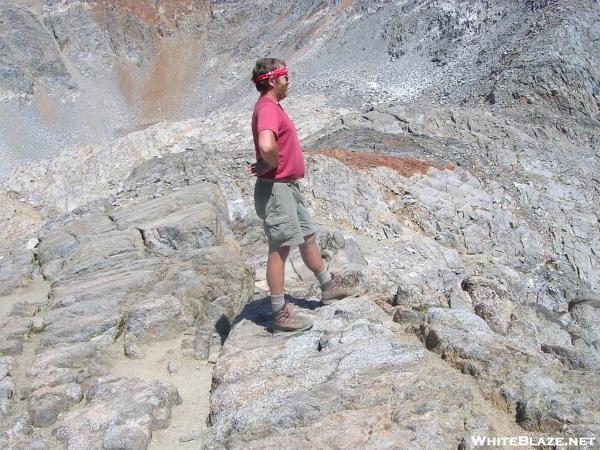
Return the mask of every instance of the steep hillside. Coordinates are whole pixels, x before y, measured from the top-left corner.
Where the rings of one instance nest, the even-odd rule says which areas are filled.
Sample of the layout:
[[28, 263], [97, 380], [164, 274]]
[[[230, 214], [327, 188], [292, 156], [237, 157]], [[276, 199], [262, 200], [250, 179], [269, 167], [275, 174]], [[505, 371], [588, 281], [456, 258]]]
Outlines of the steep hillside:
[[4, 173], [11, 162], [52, 155], [66, 146], [96, 143], [161, 120], [176, 120], [201, 116], [222, 107], [231, 107], [255, 95], [248, 76], [255, 58], [275, 54], [289, 61], [295, 94], [324, 95], [331, 106], [352, 107], [387, 100], [418, 100], [479, 106], [536, 108], [544, 116], [557, 113], [598, 125], [599, 5], [594, 0], [562, 1], [539, 0], [521, 1], [305, 1], [301, 2], [180, 0], [167, 2], [123, 0], [69, 0], [21, 1], [8, 0], [0, 5], [0, 52], [4, 62], [0, 71], [0, 114], [4, 131], [0, 136]]

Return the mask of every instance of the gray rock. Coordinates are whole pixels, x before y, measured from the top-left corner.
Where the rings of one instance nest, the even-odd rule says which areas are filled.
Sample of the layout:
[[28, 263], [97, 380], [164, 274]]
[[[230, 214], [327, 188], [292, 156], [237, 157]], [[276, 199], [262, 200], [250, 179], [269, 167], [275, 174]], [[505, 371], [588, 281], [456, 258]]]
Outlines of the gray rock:
[[100, 381], [92, 386], [86, 394], [86, 408], [81, 411], [74, 411], [66, 415], [56, 431], [56, 436], [63, 441], [68, 447], [109, 445], [113, 448], [118, 448], [119, 442], [127, 448], [145, 448], [142, 444], [148, 445], [152, 430], [164, 428], [169, 425], [172, 407], [181, 403], [177, 389], [171, 384], [156, 381], [150, 382], [132, 378], [108, 378]]
[[400, 324], [408, 324], [414, 327], [418, 327], [422, 324], [424, 319], [424, 315], [416, 311], [399, 308], [395, 312], [393, 316], [393, 321]]
[[8, 340], [0, 339], [0, 355], [19, 355], [23, 353], [23, 345], [21, 342], [14, 340]]
[[[300, 51], [311, 51], [315, 44], [305, 38], [305, 23], [315, 14], [311, 7], [291, 11], [278, 4], [260, 16], [250, 4], [224, 8], [208, 16], [201, 4], [172, 5], [168, 20], [156, 20], [161, 14], [158, 5], [149, 5], [144, 14], [125, 5], [108, 6], [73, 3], [67, 8], [55, 1], [47, 3], [38, 18], [29, 11], [9, 4], [4, 9], [13, 12], [4, 22], [14, 24], [6, 33], [2, 56], [7, 66], [2, 78], [14, 92], [33, 93], [34, 83], [57, 87], [57, 94], [69, 100], [56, 103], [55, 128], [29, 123], [24, 134], [44, 149], [57, 140], [64, 141], [54, 148], [70, 147], [85, 134], [105, 137], [118, 128], [179, 117], [199, 117], [223, 105], [240, 103], [240, 92], [245, 92], [243, 104], [248, 102], [247, 78], [241, 75], [239, 61], [250, 68], [252, 61], [247, 55], [268, 53], [268, 42], [275, 41], [282, 28], [287, 30]], [[526, 3], [471, 4], [468, 10], [410, 1], [405, 11], [399, 11], [394, 4], [351, 5], [341, 10], [337, 4], [325, 5], [320, 14], [340, 24], [337, 29], [322, 28], [322, 45], [330, 50], [329, 57], [317, 53], [314, 59], [297, 67], [298, 93], [326, 96], [334, 106], [357, 107], [390, 99], [431, 101], [446, 104], [468, 104], [482, 110], [535, 108], [555, 114], [595, 117], [594, 71], [598, 55], [587, 47], [597, 37], [595, 15], [584, 13], [594, 8], [588, 1], [560, 4], [549, 19], [546, 2]], [[185, 81], [151, 70], [164, 60], [164, 42], [189, 55], [189, 61], [223, 53], [229, 58], [221, 64], [223, 73], [232, 72], [232, 85], [218, 84], [218, 74], [201, 75], [194, 65], [175, 66]], [[356, 120], [369, 121], [385, 132], [420, 135], [428, 130], [430, 114], [414, 115], [400, 110], [391, 115], [376, 109], [354, 113]], [[490, 152], [502, 162], [513, 149], [496, 143], [470, 123], [470, 128], [480, 141], [490, 143]], [[364, 72], [357, 74], [347, 44], [361, 44], [360, 57], [365, 63]], [[19, 98], [14, 98], [10, 110], [23, 124], [34, 115], [34, 107], [17, 109]], [[201, 104], [185, 99], [198, 87], [209, 87], [210, 93]], [[70, 79], [92, 80], [89, 84], [82, 82], [72, 94], [63, 72], [66, 65]], [[79, 133], [72, 133], [73, 119], [83, 115], [89, 119]], [[208, 36], [205, 47], [180, 49], [179, 42], [195, 42]], [[432, 121], [439, 127], [447, 123], [464, 124], [461, 115]], [[129, 102], [144, 104], [142, 119], [129, 110]], [[318, 71], [332, 59], [339, 70], [334, 78], [328, 71]], [[184, 167], [174, 167], [182, 180], [194, 177]], [[256, 37], [234, 32], [241, 26], [258, 31]], [[379, 30], [368, 42], [360, 37], [375, 27]], [[226, 151], [229, 143], [217, 138], [215, 148]], [[229, 124], [230, 134], [238, 134], [238, 123]], [[556, 27], [548, 31], [548, 20], [556, 20]], [[573, 135], [568, 126], [546, 128], [566, 129], [565, 134]], [[83, 99], [92, 99], [93, 107], [86, 107]], [[18, 141], [19, 134], [10, 132], [11, 141]], [[350, 24], [343, 21], [346, 16], [356, 18]], [[23, 58], [13, 48], [26, 50]], [[535, 136], [543, 136], [548, 132], [542, 128]]]
[[25, 318], [33, 317], [41, 311], [41, 304], [37, 303], [37, 304], [27, 302], [26, 300], [22, 302], [18, 302], [14, 304], [8, 316], [16, 317]]
[[506, 334], [511, 320], [512, 313], [515, 307], [507, 289], [500, 281], [489, 278], [476, 276], [471, 276], [462, 281], [462, 287], [471, 297], [473, 308], [476, 314], [483, 318], [494, 331], [502, 334]]
[[[11, 414], [13, 409], [13, 400], [4, 398], [0, 398], [0, 420], [3, 420]], [[1, 438], [1, 434], [0, 437], [0, 443], [2, 442]]]
[[443, 294], [434, 291], [422, 285], [415, 285], [405, 284], [398, 287], [396, 293], [392, 299], [391, 304], [395, 306], [401, 306], [404, 308], [421, 308], [427, 306], [447, 306], [447, 302]]
[[46, 427], [55, 423], [59, 414], [68, 411], [73, 404], [80, 402], [83, 397], [83, 391], [80, 385], [73, 383], [67, 384], [55, 387], [41, 388], [33, 392], [29, 398], [28, 405], [28, 411], [31, 423], [37, 427]]
[[42, 348], [55, 346], [61, 344], [68, 344], [93, 340], [108, 341], [113, 340], [121, 333], [126, 322], [126, 314], [117, 310], [101, 311], [95, 314], [93, 312], [88, 316], [74, 314], [70, 318], [67, 313], [64, 318], [56, 320], [51, 323], [44, 324], [44, 332], [40, 339], [40, 345]]
[[542, 344], [541, 349], [543, 352], [553, 354], [559, 359], [570, 369], [585, 369], [600, 370], [600, 356], [595, 352], [588, 349], [584, 350], [579, 350], [556, 345]]
[[[100, 142], [116, 127], [126, 126], [132, 110], [149, 122], [189, 109], [172, 78], [160, 79], [165, 58], [176, 53], [194, 75], [188, 80], [184, 69], [173, 67], [187, 89], [210, 93], [191, 109], [203, 108], [201, 119], [152, 126], [104, 144], [64, 152], [59, 159], [12, 171], [3, 188], [19, 193], [48, 216], [106, 195], [110, 200], [89, 205], [53, 220], [40, 231], [39, 260], [53, 287], [28, 385], [21, 390], [25, 398], [38, 389], [72, 383], [92, 383], [110, 364], [101, 358], [102, 348], [121, 337], [147, 339], [192, 325], [224, 340], [254, 289], [254, 268], [239, 262], [250, 255], [260, 274], [256, 293], [264, 291], [264, 238], [252, 210], [252, 180], [241, 175], [248, 153], [248, 116], [227, 107], [232, 100], [245, 110], [252, 100], [237, 95], [248, 82], [239, 67], [252, 65], [247, 55], [270, 53], [264, 42], [275, 42], [284, 28], [298, 48], [285, 50], [313, 55], [296, 68], [297, 94], [284, 105], [295, 121], [307, 153], [307, 176], [301, 185], [317, 221], [335, 237], [323, 250], [331, 270], [360, 265], [368, 293], [405, 326], [393, 328], [411, 345], [428, 347], [441, 358], [429, 367], [434, 372], [460, 371], [453, 383], [485, 394], [486, 403], [470, 400], [469, 392], [449, 389], [476, 412], [497, 406], [527, 429], [584, 435], [598, 429], [597, 396], [598, 309], [594, 301], [574, 302], [569, 293], [582, 287], [600, 290], [597, 164], [600, 146], [597, 119], [597, 3], [588, 1], [471, 2], [467, 5], [408, 2], [403, 10], [393, 3], [325, 5], [316, 15], [314, 7], [276, 5], [257, 16], [255, 5], [221, 4], [209, 14], [193, 5], [151, 5], [146, 8], [50, 0], [40, 9], [1, 5], [0, 14], [8, 28], [1, 30], [0, 102], [7, 135], [0, 146], [49, 150], [66, 147], [61, 132], [69, 142], [93, 136]], [[363, 437], [388, 426], [388, 417], [412, 425], [398, 440], [435, 449], [464, 443], [472, 433], [503, 433], [487, 426], [495, 420], [463, 421], [462, 434], [447, 430], [460, 421], [436, 405], [447, 381], [418, 372], [437, 392], [419, 404], [407, 399], [410, 411], [432, 424], [450, 424], [435, 436], [389, 404], [357, 400], [342, 386], [341, 401], [367, 409], [383, 405], [387, 415], [366, 424], [346, 411], [328, 420], [351, 430], [346, 446], [371, 446]], [[340, 307], [327, 317], [334, 326], [313, 342], [318, 358], [356, 336], [371, 340], [384, 318], [365, 324], [356, 312]], [[311, 308], [318, 289], [311, 273], [303, 270], [298, 254], [291, 255], [287, 286]], [[31, 268], [26, 251], [0, 260], [0, 284], [11, 290], [27, 283]], [[197, 49], [186, 47], [191, 35], [204, 54], [232, 56], [206, 75], [193, 68]], [[307, 403], [291, 398], [292, 413], [277, 416], [285, 423], [309, 424], [314, 399], [309, 392]], [[244, 447], [254, 439], [248, 412], [226, 445]], [[308, 440], [317, 432], [288, 436], [290, 445], [331, 447], [340, 443]], [[306, 25], [316, 18], [337, 26], [316, 26], [321, 40], [306, 39]], [[244, 45], [231, 47], [232, 31], [243, 24], [261, 40], [237, 32]], [[10, 343], [23, 339], [21, 324], [11, 321]], [[223, 78], [219, 70], [233, 81], [213, 90], [211, 74]], [[229, 225], [243, 236], [241, 253], [227, 232]], [[355, 71], [356, 54], [348, 57], [348, 44], [361, 54], [364, 70]], [[343, 118], [330, 105], [354, 108]], [[326, 107], [310, 95], [316, 93], [329, 99]], [[328, 147], [338, 149], [328, 155], [310, 152]], [[72, 87], [70, 77], [91, 82]], [[351, 320], [356, 330], [338, 333]], [[227, 111], [210, 116], [212, 104]], [[274, 446], [281, 434], [259, 445]], [[417, 332], [423, 344], [402, 332]], [[336, 73], [321, 70], [334, 61]], [[404, 379], [407, 371], [400, 370], [390, 376]], [[101, 438], [88, 446], [109, 445]], [[408, 287], [394, 299], [398, 286]], [[457, 289], [463, 279], [468, 292]], [[373, 311], [360, 310], [373, 320]]]
[[198, 331], [194, 340], [194, 357], [199, 360], [209, 360], [211, 339], [212, 334], [207, 330], [198, 330]]
[[[47, 223], [40, 232], [40, 254], [44, 273], [53, 282], [49, 297], [49, 310], [44, 312], [39, 343], [32, 366], [27, 370], [28, 382], [20, 389], [19, 397], [27, 402], [32, 425], [45, 428], [60, 419], [58, 435], [70, 445], [146, 448], [152, 429], [168, 426], [171, 405], [181, 402], [174, 388], [134, 381], [97, 382], [98, 378], [108, 374], [111, 365], [104, 348], [113, 344], [118, 337], [124, 336], [124, 351], [131, 359], [143, 356], [142, 344], [150, 340], [174, 337], [190, 329], [205, 329], [208, 337], [208, 352], [214, 333], [222, 340], [229, 331], [231, 322], [252, 294], [254, 271], [240, 260], [240, 251], [225, 233], [208, 247], [192, 245], [188, 248], [155, 251], [144, 243], [141, 233], [133, 227], [140, 220], [150, 223], [161, 215], [161, 207], [187, 209], [191, 202], [200, 199], [203, 210], [212, 211], [206, 205], [218, 204], [222, 208], [220, 191], [212, 185], [191, 188], [147, 207], [141, 203], [125, 206], [114, 211], [103, 202], [87, 205]], [[32, 319], [11, 317], [2, 329], [6, 337], [23, 339], [32, 328]], [[69, 416], [68, 412], [90, 385], [87, 401], [78, 415]], [[206, 215], [194, 213], [194, 219], [212, 227], [216, 212]], [[79, 430], [95, 420], [95, 435]], [[102, 421], [122, 413], [121, 420]], [[27, 316], [28, 309], [23, 305], [18, 314]], [[153, 403], [164, 404], [164, 408], [152, 409]], [[106, 412], [96, 417], [98, 407]], [[192, 231], [199, 225], [189, 221]], [[128, 399], [126, 395], [137, 395], [136, 399]], [[81, 418], [89, 413], [93, 419]], [[211, 246], [219, 241], [223, 246]], [[171, 363], [171, 373], [177, 368]], [[176, 226], [187, 226], [183, 221]]]
[[[465, 421], [470, 428], [481, 421], [497, 431], [501, 428], [516, 430], [508, 417], [491, 416], [491, 411], [467, 377], [456, 372], [440, 369], [445, 365], [398, 332], [383, 311], [365, 299], [345, 299], [312, 314], [315, 324], [312, 330], [301, 334], [272, 337], [255, 321], [262, 315], [259, 306], [248, 310], [243, 320], [234, 327], [224, 346], [222, 355], [215, 367], [211, 400], [210, 421], [212, 425], [206, 448], [240, 447], [249, 448], [271, 447], [284, 438], [288, 448], [318, 447], [341, 446], [381, 447], [408, 444], [444, 446], [461, 439], [465, 433]], [[423, 418], [435, 412], [444, 416], [443, 425], [428, 421], [430, 427], [419, 427]], [[383, 426], [372, 428], [373, 422]]]
[[515, 414], [518, 423], [528, 431], [555, 432], [559, 430], [567, 435], [593, 434], [600, 417], [595, 411], [595, 386], [584, 395], [578, 387], [596, 377], [594, 373], [572, 370], [567, 373], [553, 362], [537, 352], [536, 348], [529, 348], [518, 338], [511, 339], [494, 333], [480, 317], [464, 311], [430, 308], [426, 317], [426, 323], [421, 330], [423, 340], [429, 349], [441, 355], [446, 362], [475, 378], [486, 396], [494, 398]]
[[[86, 206], [64, 216], [45, 226], [41, 235], [43, 267], [52, 267], [48, 275], [55, 280], [50, 296], [52, 311], [45, 316], [41, 344], [45, 347], [89, 340], [108, 343], [124, 332], [131, 338], [156, 339], [172, 336], [193, 324], [195, 320], [208, 320], [214, 325], [231, 321], [250, 295], [252, 273], [248, 270], [237, 270], [241, 265], [234, 246], [194, 249], [195, 245], [181, 249], [180, 254], [169, 253], [148, 257], [141, 234], [132, 227], [159, 220], [162, 214], [178, 214], [177, 207], [189, 212], [193, 202], [203, 205], [201, 209], [209, 215], [203, 219], [197, 213], [188, 224], [194, 227], [215, 225], [216, 214], [205, 205], [223, 207], [222, 193], [213, 185], [205, 183], [178, 191], [169, 196], [151, 201], [128, 205], [114, 210], [102, 203]], [[65, 246], [63, 236], [76, 237]], [[213, 242], [224, 242], [227, 232]], [[209, 306], [219, 296], [227, 299]], [[97, 252], [95, 246], [102, 247]]]
[[126, 332], [131, 336], [162, 339], [178, 334], [188, 327], [193, 322], [193, 318], [186, 318], [180, 302], [178, 299], [172, 296], [164, 296], [159, 298], [149, 298], [135, 302], [135, 308], [132, 309], [127, 318]]
[[19, 399], [24, 400], [31, 396], [32, 393], [37, 390], [49, 387], [55, 387], [73, 383], [81, 384], [88, 380], [91, 376], [89, 370], [78, 368], [79, 367], [73, 368], [51, 367], [42, 375], [37, 377], [32, 381], [22, 387], [19, 393]]
[[458, 309], [465, 310], [470, 312], [474, 312], [473, 307], [472, 299], [469, 294], [460, 287], [451, 290], [449, 296], [449, 304], [450, 308], [454, 309]]
[[201, 439], [203, 437], [201, 433], [189, 433], [179, 437], [179, 441], [183, 443], [190, 442], [192, 441]]
[[27, 339], [31, 330], [33, 326], [33, 320], [26, 318], [18, 318], [10, 317], [10, 318], [0, 323], [1, 329], [0, 333], [0, 337], [9, 340], [18, 340], [23, 341]]
[[226, 225], [222, 219], [218, 220], [218, 213], [212, 205], [206, 203], [193, 206], [166, 216], [152, 222], [139, 225], [145, 244], [152, 249], [171, 248], [177, 250], [189, 248], [203, 248], [221, 244], [223, 240], [223, 234], [232, 232], [223, 229]]
[[103, 355], [99, 345], [91, 342], [84, 342], [44, 349], [39, 351], [30, 367], [26, 370], [26, 376], [31, 380], [30, 384], [21, 390], [23, 399], [27, 398], [34, 391], [45, 388], [50, 388], [72, 383], [80, 384], [85, 383], [91, 378], [93, 379], [107, 374], [111, 363]]
[[172, 360], [167, 363], [167, 370], [169, 373], [170, 374], [175, 374], [179, 372], [179, 368], [180, 366], [178, 362], [174, 360]]
[[103, 448], [109, 450], [145, 450], [149, 445], [151, 438], [151, 431], [148, 427], [139, 426], [135, 424], [126, 424], [128, 425], [114, 426], [110, 426], [104, 435], [103, 444]]
[[38, 269], [33, 263], [36, 261], [31, 250], [26, 249], [25, 242], [20, 240], [16, 241], [0, 242], [0, 295], [7, 295], [19, 288], [28, 286], [33, 278]]
[[13, 357], [9, 356], [0, 356], [0, 379], [1, 381], [4, 377], [12, 375], [12, 372], [14, 369], [15, 362]]
[[341, 233], [337, 232], [326, 231], [318, 234], [318, 241], [323, 255], [328, 264], [328, 270], [333, 271], [351, 270], [363, 272], [367, 264], [359, 247], [352, 236], [345, 236]]
[[180, 347], [182, 350], [186, 350], [193, 349], [194, 347], [194, 340], [190, 339], [183, 339], [181, 343]]
[[215, 364], [218, 360], [222, 347], [222, 339], [220, 333], [213, 333], [210, 343], [210, 347], [208, 359], [208, 362]]
[[570, 314], [574, 321], [579, 327], [582, 332], [591, 342], [600, 338], [600, 308], [591, 302], [579, 302], [571, 306]]
[[[17, 416], [9, 422], [8, 430], [4, 433], [4, 437], [6, 437], [12, 442], [26, 439], [34, 434], [34, 430], [26, 416]], [[2, 441], [2, 437], [0, 434], [0, 444]], [[8, 441], [6, 444], [8, 445]]]
[[[12, 90], [18, 93], [33, 93], [33, 79], [40, 77], [47, 77], [66, 86], [70, 84], [70, 77], [58, 52], [56, 47], [52, 44], [53, 38], [32, 13], [24, 8], [20, 8], [12, 4], [8, 3], [1, 6], [0, 17], [3, 23], [12, 23], [11, 32], [3, 37], [7, 40], [3, 46], [3, 51], [8, 51], [15, 63], [16, 67], [25, 69], [24, 74], [19, 70], [4, 70], [0, 78], [0, 84], [6, 89]], [[19, 49], [18, 53], [14, 54], [9, 48]]]

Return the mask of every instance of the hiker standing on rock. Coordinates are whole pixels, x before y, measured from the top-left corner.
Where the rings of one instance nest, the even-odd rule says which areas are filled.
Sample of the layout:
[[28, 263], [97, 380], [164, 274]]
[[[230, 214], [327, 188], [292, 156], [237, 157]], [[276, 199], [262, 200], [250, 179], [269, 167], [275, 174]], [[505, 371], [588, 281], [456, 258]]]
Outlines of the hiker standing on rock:
[[255, 105], [252, 118], [252, 129], [257, 162], [247, 167], [248, 171], [257, 178], [254, 194], [255, 208], [258, 216], [262, 219], [269, 246], [266, 276], [270, 291], [270, 298], [273, 317], [273, 331], [302, 331], [312, 328], [312, 320], [293, 311], [292, 305], [284, 301], [285, 265], [291, 246], [298, 245], [304, 263], [316, 276], [322, 288], [322, 302], [326, 305], [336, 300], [356, 294], [356, 290], [342, 286], [342, 279], [338, 276], [332, 276], [325, 268], [315, 237], [315, 228], [300, 191], [299, 181], [305, 174], [303, 152], [293, 123], [279, 103], [286, 96], [288, 87], [288, 71], [284, 61], [272, 58], [262, 58], [257, 61], [251, 77], [261, 95]]

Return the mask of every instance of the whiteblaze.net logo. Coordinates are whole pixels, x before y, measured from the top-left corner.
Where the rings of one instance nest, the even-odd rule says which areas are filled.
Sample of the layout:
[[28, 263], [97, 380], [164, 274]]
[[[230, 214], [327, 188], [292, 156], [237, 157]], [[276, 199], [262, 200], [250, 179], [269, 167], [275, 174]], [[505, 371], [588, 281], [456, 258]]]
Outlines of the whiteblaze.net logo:
[[535, 438], [528, 436], [495, 437], [483, 436], [471, 436], [471, 442], [473, 446], [502, 447], [512, 446], [519, 447], [525, 446], [532, 447], [545, 447], [549, 446], [562, 447], [572, 446], [581, 447], [590, 447], [595, 445], [596, 441], [595, 437], [544, 437]]

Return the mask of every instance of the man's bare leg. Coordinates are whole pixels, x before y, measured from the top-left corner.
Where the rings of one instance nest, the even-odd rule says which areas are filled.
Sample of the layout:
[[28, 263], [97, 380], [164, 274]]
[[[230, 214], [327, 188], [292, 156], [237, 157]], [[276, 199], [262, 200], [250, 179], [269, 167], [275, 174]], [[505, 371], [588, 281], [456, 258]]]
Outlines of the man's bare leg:
[[290, 251], [290, 246], [282, 247], [269, 251], [266, 275], [270, 291], [270, 298], [272, 314], [275, 315], [283, 309], [285, 303], [284, 296], [285, 274], [285, 263]]
[[320, 250], [316, 243], [315, 233], [304, 237], [304, 243], [299, 245], [299, 249], [304, 262], [308, 269], [315, 273], [315, 274], [323, 272], [325, 269], [323, 261], [321, 255]]
[[270, 251], [268, 256], [266, 276], [268, 285], [272, 295], [279, 295], [284, 293], [285, 277], [285, 263], [290, 251], [290, 246], [282, 247]]
[[325, 270], [324, 262], [321, 256], [320, 250], [316, 242], [315, 233], [304, 237], [304, 243], [299, 245], [300, 252], [304, 262], [308, 269], [312, 271], [318, 279], [322, 289], [326, 289], [331, 283], [331, 276], [329, 272]]

